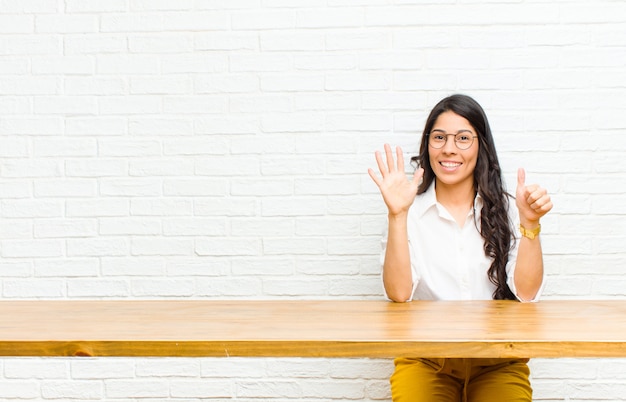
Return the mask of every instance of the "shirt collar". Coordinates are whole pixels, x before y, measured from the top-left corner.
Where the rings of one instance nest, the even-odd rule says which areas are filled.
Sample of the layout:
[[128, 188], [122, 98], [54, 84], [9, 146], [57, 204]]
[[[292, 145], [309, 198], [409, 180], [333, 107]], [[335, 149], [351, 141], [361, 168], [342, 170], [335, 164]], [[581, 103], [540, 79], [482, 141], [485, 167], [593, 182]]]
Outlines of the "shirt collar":
[[[435, 187], [435, 182], [434, 179], [429, 187], [421, 196], [422, 200], [418, 203], [417, 207], [417, 211], [418, 216], [422, 216], [431, 208], [436, 207], [437, 203]], [[479, 216], [482, 209], [483, 203], [482, 198], [479, 193], [477, 193], [474, 202], [474, 212]]]

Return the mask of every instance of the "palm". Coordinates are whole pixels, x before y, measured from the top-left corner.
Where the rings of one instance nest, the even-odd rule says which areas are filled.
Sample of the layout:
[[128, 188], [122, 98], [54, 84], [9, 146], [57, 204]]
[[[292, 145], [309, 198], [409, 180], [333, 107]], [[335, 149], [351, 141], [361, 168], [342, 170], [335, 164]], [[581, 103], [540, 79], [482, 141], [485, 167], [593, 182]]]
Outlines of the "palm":
[[378, 151], [376, 154], [376, 159], [382, 178], [378, 177], [371, 168], [368, 172], [373, 180], [379, 188], [390, 214], [399, 214], [407, 211], [414, 201], [419, 181], [423, 174], [423, 170], [419, 169], [414, 175], [412, 180], [408, 180], [404, 171], [404, 162], [401, 147], [396, 147], [397, 162], [394, 161], [390, 146], [386, 144], [385, 148], [386, 164]]

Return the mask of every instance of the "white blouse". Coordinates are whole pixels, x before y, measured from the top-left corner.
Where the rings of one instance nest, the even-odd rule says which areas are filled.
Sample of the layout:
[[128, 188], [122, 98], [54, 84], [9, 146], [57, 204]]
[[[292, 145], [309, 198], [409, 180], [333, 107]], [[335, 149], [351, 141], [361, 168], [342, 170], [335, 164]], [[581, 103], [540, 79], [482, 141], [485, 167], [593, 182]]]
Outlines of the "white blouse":
[[[444, 206], [437, 202], [434, 182], [425, 193], [418, 195], [409, 210], [407, 226], [412, 278], [412, 299], [427, 300], [491, 300], [496, 287], [490, 282], [487, 272], [493, 260], [484, 253], [484, 241], [480, 233], [480, 218], [482, 206], [481, 196], [476, 197], [473, 209], [469, 211], [464, 226], [460, 227]], [[506, 269], [508, 287], [518, 298], [514, 282], [515, 268], [519, 243], [519, 232], [513, 231], [516, 239], [514, 248], [510, 252]], [[509, 204], [509, 218], [516, 228], [519, 224], [519, 217], [515, 201], [511, 198]], [[381, 266], [384, 261], [388, 232], [386, 227], [382, 240]], [[545, 282], [545, 273], [542, 285], [533, 301], [538, 300]]]

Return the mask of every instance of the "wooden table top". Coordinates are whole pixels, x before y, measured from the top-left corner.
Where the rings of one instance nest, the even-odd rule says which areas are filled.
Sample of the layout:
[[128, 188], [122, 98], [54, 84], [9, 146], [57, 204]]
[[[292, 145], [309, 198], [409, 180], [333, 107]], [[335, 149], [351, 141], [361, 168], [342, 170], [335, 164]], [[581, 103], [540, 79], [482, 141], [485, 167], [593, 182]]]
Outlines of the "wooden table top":
[[0, 301], [0, 356], [180, 356], [350, 357], [377, 357], [388, 358], [400, 356], [441, 357], [626, 357], [626, 301], [542, 301], [538, 303], [522, 303], [507, 301], [416, 301], [408, 303], [395, 303], [384, 301], [195, 301], [171, 300], [147, 301]]

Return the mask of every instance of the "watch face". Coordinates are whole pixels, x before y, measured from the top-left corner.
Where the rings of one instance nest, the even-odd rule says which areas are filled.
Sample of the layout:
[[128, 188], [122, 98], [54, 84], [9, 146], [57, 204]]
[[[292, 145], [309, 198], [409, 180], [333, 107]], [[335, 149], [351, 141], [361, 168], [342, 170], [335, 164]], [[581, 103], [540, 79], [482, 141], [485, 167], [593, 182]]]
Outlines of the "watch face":
[[540, 232], [541, 228], [541, 226], [539, 226], [533, 230], [529, 230], [524, 227], [520, 224], [520, 231], [522, 235], [522, 236], [526, 237], [530, 239], [535, 239]]

